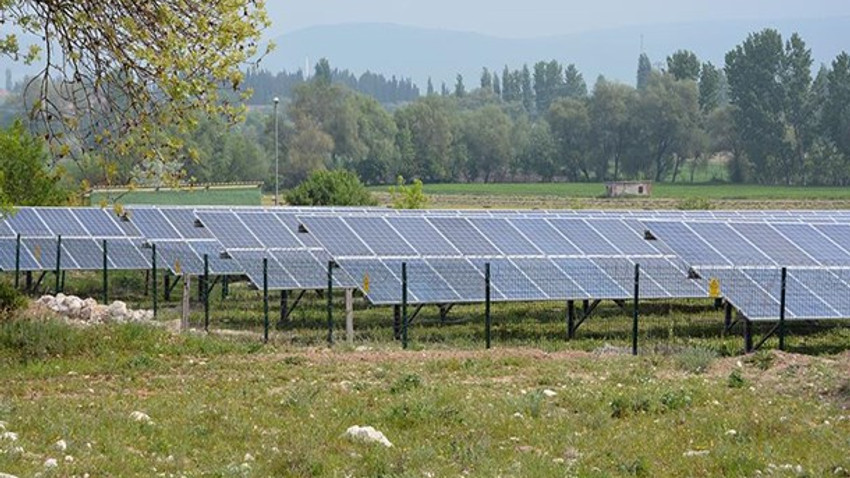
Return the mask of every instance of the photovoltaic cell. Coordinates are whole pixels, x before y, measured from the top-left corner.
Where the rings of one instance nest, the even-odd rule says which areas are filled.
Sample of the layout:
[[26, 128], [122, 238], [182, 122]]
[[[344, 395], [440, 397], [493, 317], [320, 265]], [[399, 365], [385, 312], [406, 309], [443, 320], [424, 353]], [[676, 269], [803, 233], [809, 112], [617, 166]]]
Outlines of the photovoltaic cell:
[[287, 226], [282, 223], [275, 214], [259, 212], [234, 212], [238, 217], [266, 248], [302, 248], [304, 247]]
[[660, 253], [652, 244], [622, 221], [618, 219], [590, 219], [586, 221], [594, 230], [614, 244], [621, 253], [629, 255], [651, 255]]
[[416, 303], [441, 304], [461, 302], [462, 298], [423, 260], [416, 259], [406, 261], [396, 260], [384, 260], [384, 265], [396, 274], [396, 276], [401, 277], [402, 262], [406, 262], [408, 285], [409, 290], [416, 299]]
[[372, 251], [379, 256], [416, 256], [417, 252], [389, 225], [383, 217], [364, 217], [356, 216], [343, 219], [347, 224]]
[[[103, 252], [101, 246], [91, 239], [73, 238], [63, 239], [62, 242], [63, 247], [74, 260], [80, 270], [99, 270], [103, 268]], [[63, 269], [67, 268], [63, 263]]]
[[725, 257], [730, 265], [774, 265], [773, 261], [758, 249], [749, 243], [739, 234], [726, 223], [705, 223], [696, 222], [688, 224], [695, 233]]
[[817, 264], [814, 260], [781, 235], [769, 225], [764, 223], [731, 223], [732, 228], [748, 239], [752, 243], [762, 252], [773, 259], [776, 264], [782, 266], [813, 266]]
[[476, 230], [466, 218], [442, 217], [432, 217], [427, 220], [433, 224], [462, 254], [470, 256], [497, 256], [501, 254], [481, 233]]
[[695, 266], [730, 266], [730, 262], [707, 242], [695, 231], [686, 224], [679, 222], [649, 222], [645, 224], [657, 240], [667, 246], [688, 264]]
[[188, 243], [180, 241], [163, 241], [156, 243], [156, 253], [158, 257], [157, 267], [162, 268], [167, 268], [176, 275], [202, 275], [204, 271], [203, 261], [198, 256], [196, 252], [190, 247]]
[[582, 219], [551, 219], [549, 222], [582, 251], [586, 255], [616, 255], [620, 253]]
[[113, 212], [98, 208], [75, 208], [71, 210], [73, 214], [84, 227], [91, 236], [99, 238], [116, 237], [120, 237], [125, 235], [124, 233], [113, 218]]
[[[368, 291], [364, 291], [369, 301], [375, 304], [399, 304], [401, 294], [401, 280], [378, 259], [342, 259], [337, 262], [342, 269], [361, 285], [365, 278], [369, 277], [370, 286]], [[409, 302], [416, 303], [416, 297], [411, 292]]]
[[[0, 238], [0, 270], [9, 271], [15, 271], [16, 267], [16, 257], [17, 239]], [[28, 271], [39, 270], [41, 267], [32, 256], [26, 247], [21, 244], [18, 266], [19, 270]]]
[[140, 232], [143, 237], [150, 240], [165, 240], [182, 239], [182, 236], [174, 228], [159, 210], [150, 208], [134, 208], [127, 211], [131, 222]]
[[9, 226], [5, 223], [5, 218], [4, 220], [0, 220], [0, 238], [5, 237], [16, 237], [16, 235]]
[[[425, 260], [459, 295], [464, 301], [479, 302], [484, 301], [485, 290], [484, 286], [485, 282], [483, 273], [477, 269], [465, 259], [461, 258], [433, 258]], [[505, 298], [497, 290], [491, 289], [491, 300], [499, 300]]]
[[70, 209], [41, 208], [37, 210], [38, 215], [42, 218], [43, 222], [47, 225], [54, 235], [60, 235], [64, 237], [84, 237], [89, 235], [87, 231], [76, 218]]
[[61, 247], [61, 253], [57, 252], [58, 246], [58, 240], [50, 238], [23, 238], [22, 243], [29, 251], [39, 264], [39, 270], [52, 270], [56, 269], [57, 263], [57, 257], [59, 258], [61, 269], [72, 270], [80, 269], [65, 249]]
[[580, 284], [582, 289], [588, 293], [590, 297], [602, 299], [619, 299], [631, 297], [632, 293], [628, 291], [591, 260], [587, 258], [556, 258], [551, 260], [570, 277]]
[[139, 270], [150, 269], [151, 265], [148, 258], [142, 252], [138, 246], [128, 239], [109, 239], [107, 242], [107, 251], [110, 262], [115, 270]]
[[243, 273], [240, 263], [230, 258], [221, 257], [224, 252], [225, 252], [220, 243], [216, 241], [193, 241], [188, 243], [200, 259], [203, 265], [204, 256], [207, 256], [210, 274], [215, 275], [238, 275]]
[[36, 213], [34, 209], [28, 208], [21, 208], [12, 212], [6, 219], [7, 223], [15, 233], [19, 233], [23, 237], [51, 237], [53, 234]]
[[428, 222], [422, 217], [387, 217], [387, 222], [403, 236], [421, 256], [459, 256], [460, 252]]
[[205, 227], [196, 227], [196, 218], [193, 210], [186, 208], [160, 208], [161, 212], [180, 234], [184, 239], [213, 239], [212, 235]]
[[469, 221], [505, 255], [539, 255], [543, 252], [536, 247], [517, 229], [513, 227], [509, 221], [505, 218], [470, 218]]
[[535, 245], [547, 255], [581, 255], [582, 253], [569, 241], [544, 219], [540, 218], [514, 218], [509, 220], [528, 237], [532, 239]]
[[561, 300], [574, 299], [585, 299], [590, 297], [583, 289], [560, 269], [555, 263], [548, 259], [538, 258], [516, 258], [511, 261], [542, 290], [549, 298]]
[[298, 289], [298, 284], [292, 276], [283, 269], [276, 259], [265, 251], [242, 250], [231, 252], [234, 259], [239, 262], [240, 266], [245, 272], [251, 282], [261, 289], [263, 285], [263, 258], [267, 259], [267, 287], [271, 290], [294, 290]]
[[233, 212], [206, 212], [198, 211], [196, 214], [203, 224], [221, 244], [227, 249], [261, 249], [262, 245], [246, 228], [245, 226]]
[[826, 265], [850, 265], [850, 254], [825, 236], [812, 226], [808, 224], [795, 224], [785, 223], [783, 224], [774, 224], [774, 228], [780, 233], [791, 241], [799, 248], [803, 250], [820, 263]]
[[341, 218], [328, 216], [306, 216], [300, 218], [301, 222], [305, 225], [310, 234], [314, 235], [326, 250], [334, 257], [357, 256], [374, 256], [373, 252], [358, 238], [356, 234], [347, 227]]

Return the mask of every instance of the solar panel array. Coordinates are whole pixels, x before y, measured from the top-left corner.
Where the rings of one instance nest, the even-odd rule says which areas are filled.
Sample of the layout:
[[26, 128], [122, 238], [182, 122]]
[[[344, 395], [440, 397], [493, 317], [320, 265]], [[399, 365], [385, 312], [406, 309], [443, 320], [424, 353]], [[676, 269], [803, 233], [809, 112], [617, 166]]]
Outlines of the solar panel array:
[[364, 216], [360, 215], [298, 216], [306, 229], [350, 276], [368, 284], [367, 297], [374, 303], [396, 304], [401, 300], [401, 263], [407, 263], [410, 303], [440, 303], [481, 302], [484, 294], [484, 263], [490, 263], [494, 301], [519, 301], [605, 299], [624, 299], [632, 296], [634, 264], [640, 263], [644, 270], [645, 298], [705, 297], [705, 286], [687, 276], [687, 268], [643, 238], [643, 231], [635, 228], [635, 223], [621, 219], [590, 218], [534, 217], [516, 214], [496, 216], [468, 216], [406, 215]]
[[[633, 265], [641, 264], [643, 298], [705, 297], [707, 278], [720, 278], [724, 296], [752, 320], [775, 320], [778, 314], [780, 268], [788, 267], [787, 316], [792, 319], [850, 318], [850, 227], [850, 211], [672, 211], [612, 210], [400, 210], [365, 208], [155, 207], [133, 206], [123, 219], [100, 208], [22, 208], [0, 220], [0, 270], [34, 271], [55, 270], [99, 270], [103, 265], [103, 240], [107, 242], [109, 269], [149, 269], [152, 245], [156, 244], [158, 265], [178, 274], [202, 275], [206, 254], [211, 275], [246, 275], [259, 288], [262, 284], [262, 259], [268, 260], [270, 289], [323, 289], [327, 284], [327, 262], [333, 260], [341, 267], [333, 272], [337, 287], [360, 287], [373, 303], [394, 304], [400, 302], [402, 262], [406, 263], [411, 303], [482, 302], [484, 263], [490, 263], [494, 301], [538, 300], [623, 299], [631, 296]], [[659, 240], [645, 241], [645, 229]], [[701, 279], [687, 279], [690, 268]]]
[[743, 222], [737, 221], [709, 222], [646, 221], [646, 226], [654, 235], [702, 276], [719, 279], [724, 294], [749, 320], [776, 320], [779, 315], [781, 284], [781, 268], [785, 266], [788, 270], [786, 286], [786, 316], [790, 319], [834, 319], [850, 317], [850, 225], [834, 223], [760, 222]]

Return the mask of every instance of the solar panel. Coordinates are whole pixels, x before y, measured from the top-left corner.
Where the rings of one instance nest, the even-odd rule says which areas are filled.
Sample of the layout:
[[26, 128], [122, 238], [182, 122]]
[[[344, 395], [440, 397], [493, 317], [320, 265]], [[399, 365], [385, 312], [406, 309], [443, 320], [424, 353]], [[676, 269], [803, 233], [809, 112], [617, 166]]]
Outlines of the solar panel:
[[287, 226], [279, 220], [277, 215], [271, 213], [255, 212], [237, 212], [235, 213], [253, 235], [261, 242], [263, 247], [268, 248], [291, 248], [295, 249], [304, 247], [301, 242]]
[[204, 273], [203, 261], [198, 256], [196, 252], [190, 247], [188, 243], [180, 241], [164, 241], [160, 242], [156, 242], [156, 251], [158, 258], [158, 267], [167, 268], [176, 275], [194, 275], [198, 276]]
[[24, 237], [50, 237], [53, 235], [50, 230], [36, 213], [34, 209], [28, 208], [21, 208], [12, 212], [12, 214], [6, 217], [6, 222], [13, 231], [20, 234]]
[[695, 266], [729, 266], [730, 262], [707, 242], [687, 224], [680, 222], [648, 222], [645, 224], [656, 238], [688, 264]]
[[501, 254], [466, 218], [444, 217], [432, 217], [427, 220], [463, 254], [469, 256], [497, 256]]
[[475, 259], [471, 261], [476, 268], [483, 273], [485, 269], [485, 263], [490, 261], [491, 267], [491, 283], [501, 294], [505, 300], [512, 301], [545, 300], [549, 298], [541, 289], [524, 274], [511, 262], [507, 259], [495, 258], [493, 259]]
[[470, 218], [469, 221], [504, 254], [516, 256], [531, 255], [540, 255], [542, 252], [505, 218]]
[[[239, 262], [227, 257], [222, 256], [225, 251], [219, 243], [214, 241], [192, 241], [187, 243], [195, 252], [203, 265], [204, 256], [206, 256], [209, 268], [209, 273], [213, 275], [238, 275], [244, 272]], [[205, 272], [202, 268], [201, 273]]]
[[60, 235], [66, 237], [82, 237], [89, 236], [88, 232], [69, 209], [39, 208], [37, 213], [48, 227], [52, 231], [53, 235]]
[[841, 264], [850, 265], [850, 254], [809, 224], [796, 224], [785, 223], [772, 225], [776, 230], [817, 261], [825, 265], [836, 265]]
[[402, 236], [397, 233], [383, 217], [365, 217], [357, 216], [355, 217], [348, 217], [343, 220], [375, 254], [381, 256], [413, 256], [417, 255], [417, 251], [412, 248]]
[[109, 211], [97, 208], [75, 208], [70, 211], [86, 229], [90, 236], [103, 238], [108, 237], [120, 237], [125, 235], [122, 230], [113, 218], [113, 213]]
[[[461, 300], [473, 302], [480, 302], [484, 301], [485, 288], [484, 276], [485, 275], [464, 258], [433, 258], [425, 260], [461, 298]], [[504, 296], [496, 289], [491, 290], [491, 299], [496, 300], [504, 300]]]
[[435, 228], [423, 217], [389, 217], [385, 220], [406, 239], [409, 244], [422, 256], [459, 256], [460, 252]]
[[605, 271], [593, 261], [587, 258], [555, 258], [551, 261], [562, 270], [570, 277], [574, 278], [588, 295], [593, 298], [621, 299], [631, 297], [632, 293], [626, 290]]
[[212, 239], [213, 237], [207, 229], [203, 227], [197, 227], [195, 214], [193, 210], [184, 208], [179, 209], [175, 208], [160, 208], [161, 212], [171, 224], [180, 234], [184, 239]]
[[[0, 270], [11, 271], [15, 271], [16, 267], [16, 261], [17, 239], [0, 238]], [[33, 257], [27, 248], [21, 244], [20, 253], [18, 261], [18, 269], [24, 271], [40, 270], [40, 266]]]
[[183, 239], [179, 233], [159, 210], [150, 208], [134, 208], [128, 211], [130, 220], [136, 228], [140, 231], [141, 235], [150, 240], [156, 240]]
[[658, 254], [659, 252], [651, 243], [638, 234], [624, 222], [618, 219], [589, 219], [585, 221], [598, 233], [612, 243], [621, 253], [629, 255], [649, 255]]
[[0, 223], [0, 237], [16, 237], [16, 235], [12, 230], [6, 223], [4, 218]]
[[[367, 277], [370, 287], [364, 292], [369, 301], [374, 304], [399, 304], [401, 294], [401, 280], [378, 259], [339, 259], [338, 264], [348, 275], [362, 285]], [[409, 297], [412, 304], [417, 302], [416, 296], [411, 293]]]
[[616, 255], [620, 252], [608, 242], [582, 219], [551, 219], [549, 222], [574, 244], [586, 255]]
[[550, 298], [562, 300], [573, 299], [582, 299], [591, 298], [589, 294], [552, 261], [548, 259], [532, 258], [516, 258], [511, 261]]
[[845, 251], [850, 252], [850, 225], [844, 224], [816, 224], [812, 226], [814, 228]]
[[57, 240], [52, 238], [24, 238], [21, 245], [25, 246], [39, 264], [39, 270], [52, 270], [56, 269], [58, 256], [60, 262], [61, 269], [73, 270], [80, 269], [64, 247], [59, 251]]
[[[63, 247], [74, 260], [80, 270], [99, 270], [103, 268], [103, 252], [101, 247], [98, 243], [91, 239], [73, 238], [63, 239], [62, 242]], [[64, 263], [65, 259], [63, 258], [62, 269], [68, 269]]]
[[535, 245], [544, 253], [548, 255], [581, 255], [582, 253], [568, 240], [544, 219], [540, 218], [516, 218], [509, 220], [528, 237], [533, 239]]
[[300, 242], [309, 248], [317, 247], [321, 247], [317, 241], [309, 233], [303, 233], [299, 231], [300, 221], [295, 212], [287, 213], [276, 212], [275, 214], [282, 223], [289, 229], [291, 233], [297, 237]]
[[358, 238], [356, 234], [347, 227], [341, 218], [337, 217], [321, 216], [307, 216], [299, 218], [310, 233], [316, 237], [322, 244], [334, 257], [357, 256], [374, 256], [374, 253]]
[[144, 255], [137, 245], [128, 239], [109, 239], [107, 242], [107, 251], [109, 260], [113, 268], [119, 270], [139, 270], [150, 269], [151, 265], [147, 256]]
[[[414, 300], [410, 303], [444, 304], [462, 302], [463, 298], [423, 260], [419, 259], [406, 260], [408, 288]], [[395, 272], [397, 277], [401, 277], [402, 260], [384, 260], [384, 265], [390, 270]], [[400, 302], [400, 287], [396, 297]]]
[[267, 287], [271, 290], [294, 290], [299, 288], [297, 281], [279, 264], [277, 260], [265, 251], [245, 250], [231, 252], [233, 258], [237, 261], [244, 270], [250, 281], [259, 288], [263, 288], [263, 259], [267, 258]]
[[731, 227], [744, 237], [763, 253], [773, 259], [774, 263], [783, 266], [812, 266], [818, 264], [814, 260], [780, 234], [769, 225], [764, 223], [730, 223]]
[[253, 236], [235, 214], [231, 212], [208, 212], [199, 210], [195, 213], [208, 231], [227, 249], [261, 249], [262, 245], [257, 238]]

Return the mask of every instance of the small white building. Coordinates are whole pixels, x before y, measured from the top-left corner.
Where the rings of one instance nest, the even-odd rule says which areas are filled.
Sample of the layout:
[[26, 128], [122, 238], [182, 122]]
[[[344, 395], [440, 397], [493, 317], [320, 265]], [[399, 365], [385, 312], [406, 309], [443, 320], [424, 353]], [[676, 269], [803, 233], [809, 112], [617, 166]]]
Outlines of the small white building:
[[650, 181], [618, 181], [614, 182], [606, 182], [606, 197], [613, 197], [636, 196], [647, 197], [651, 196], [652, 184]]

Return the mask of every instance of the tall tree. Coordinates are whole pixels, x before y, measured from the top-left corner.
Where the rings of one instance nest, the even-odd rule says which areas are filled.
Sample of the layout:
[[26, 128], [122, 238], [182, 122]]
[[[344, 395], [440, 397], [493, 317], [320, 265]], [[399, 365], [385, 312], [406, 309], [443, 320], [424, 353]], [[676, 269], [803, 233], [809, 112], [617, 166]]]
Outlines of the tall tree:
[[645, 89], [649, 81], [650, 76], [652, 71], [652, 66], [649, 57], [645, 53], [641, 53], [639, 57], [637, 73], [637, 78], [636, 85], [637, 89], [641, 91]]
[[456, 78], [456, 82], [454, 90], [454, 96], [458, 98], [463, 98], [466, 94], [466, 90], [464, 85], [463, 76], [459, 73]]
[[332, 81], [332, 73], [331, 68], [329, 62], [326, 58], [321, 58], [317, 63], [314, 68], [314, 74], [313, 81], [319, 84], [326, 85], [330, 85]]
[[[105, 2], [98, 0], [82, 0], [71, 2], [24, 0], [0, 0], [0, 20], [11, 28], [0, 34], [0, 53], [16, 61], [41, 65], [39, 72], [29, 83], [28, 110], [50, 141], [54, 154], [65, 155], [107, 148], [119, 154], [131, 155], [137, 152], [139, 161], [180, 149], [177, 132], [194, 126], [196, 117], [193, 112], [235, 120], [244, 114], [238, 102], [244, 79], [243, 67], [261, 54], [258, 48], [262, 30], [270, 24], [262, 2], [247, 1], [207, 2], [195, 0], [164, 0], [156, 2]], [[24, 51], [15, 32], [22, 32], [40, 40]], [[236, 92], [235, 101], [222, 95], [221, 86]]]
[[560, 98], [553, 103], [546, 115], [546, 119], [550, 126], [560, 159], [560, 169], [572, 180], [590, 180], [591, 171], [588, 152], [590, 144], [589, 139], [590, 121], [585, 101], [569, 98]]
[[480, 81], [480, 85], [481, 89], [493, 91], [493, 78], [489, 70], [484, 66], [481, 76]]
[[464, 140], [468, 152], [467, 173], [469, 179], [474, 180], [480, 177], [485, 182], [489, 182], [496, 176], [504, 173], [510, 159], [511, 151], [511, 120], [498, 106], [490, 105], [469, 113], [464, 124]]
[[827, 75], [827, 100], [823, 109], [822, 127], [829, 138], [845, 156], [850, 161], [850, 54], [843, 52], [833, 61], [831, 70]]
[[435, 92], [431, 77], [429, 75], [427, 82], [427, 96], [432, 96], [436, 93]]
[[677, 80], [691, 80], [696, 81], [699, 79], [701, 66], [696, 54], [687, 50], [678, 50], [672, 55], [667, 57], [667, 62], [668, 72]]
[[600, 76], [594, 87], [593, 93], [589, 101], [589, 111], [591, 128], [590, 137], [592, 142], [593, 166], [598, 179], [603, 180], [608, 178], [609, 170], [612, 170], [614, 180], [620, 179], [622, 162], [631, 146], [634, 130], [630, 114], [634, 110], [637, 99], [636, 90], [630, 86], [609, 82]]
[[767, 29], [757, 33], [750, 34], [746, 40], [726, 55], [726, 70], [729, 86], [731, 103], [737, 107], [733, 110], [736, 127], [740, 133], [744, 152], [754, 168], [759, 174], [755, 179], [760, 182], [775, 182], [780, 179], [790, 180], [792, 172], [791, 165], [786, 163], [788, 156], [785, 149], [785, 125], [783, 121], [783, 114], [785, 103], [785, 91], [781, 81], [785, 59], [782, 38], [776, 30]]
[[500, 79], [499, 78], [498, 73], [494, 72], [493, 75], [492, 85], [494, 94], [498, 97], [501, 97], [502, 92], [501, 89]]
[[702, 65], [699, 81], [699, 100], [701, 109], [705, 112], [711, 112], [721, 104], [721, 71], [716, 68], [711, 62], [707, 62]]
[[534, 107], [534, 93], [532, 85], [532, 80], [531, 73], [526, 63], [519, 74], [519, 81], [518, 83], [520, 87], [522, 103], [527, 112], [532, 112]]
[[587, 95], [587, 86], [582, 75], [574, 64], [570, 64], [564, 71], [564, 81], [563, 96], [571, 98], [585, 98]]
[[[813, 63], [811, 51], [799, 35], [794, 33], [786, 43], [784, 62], [781, 75], [781, 80], [785, 95], [784, 118], [788, 125], [789, 134], [785, 135], [786, 141], [793, 157], [793, 168], [796, 175], [800, 176], [801, 183], [806, 184], [804, 171], [807, 153], [814, 139], [812, 84], [811, 68]], [[789, 182], [797, 178], [790, 178]]]

